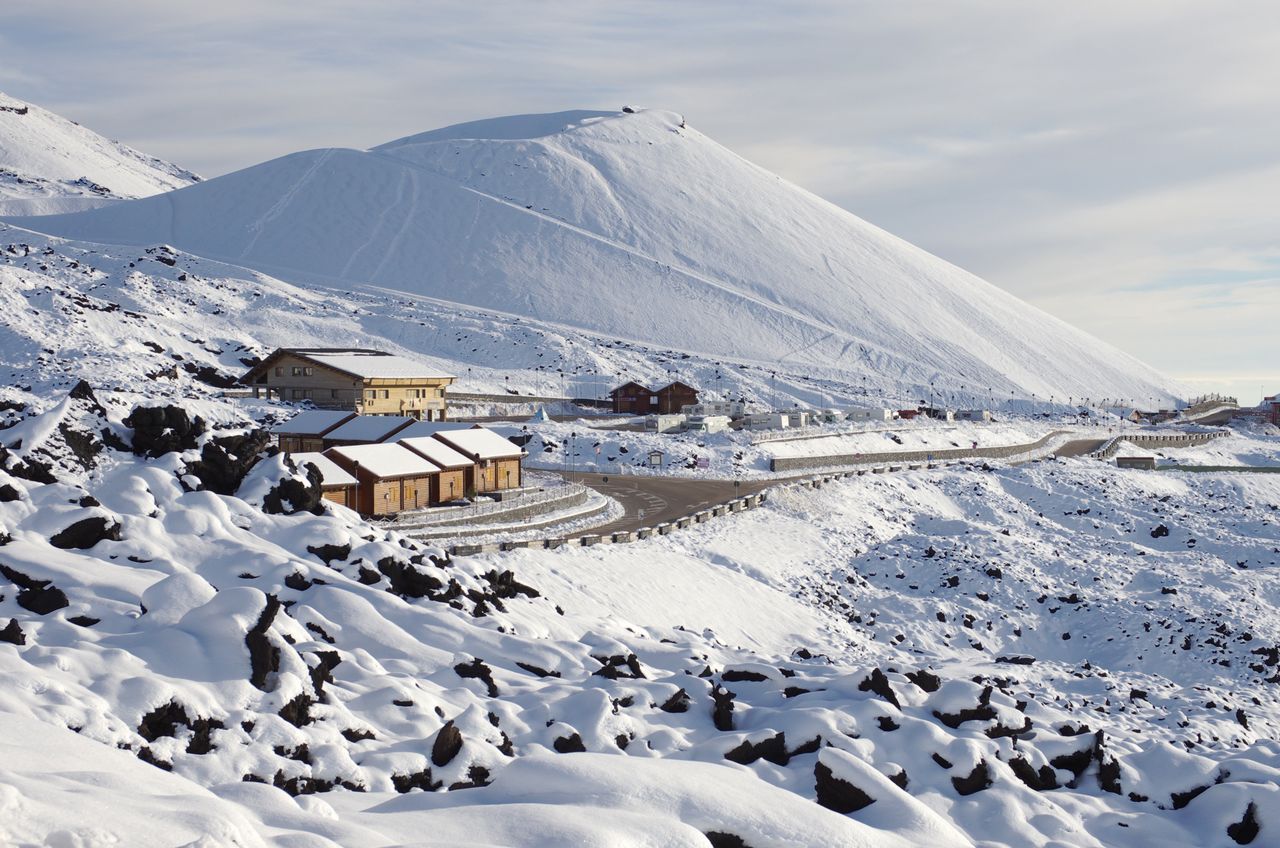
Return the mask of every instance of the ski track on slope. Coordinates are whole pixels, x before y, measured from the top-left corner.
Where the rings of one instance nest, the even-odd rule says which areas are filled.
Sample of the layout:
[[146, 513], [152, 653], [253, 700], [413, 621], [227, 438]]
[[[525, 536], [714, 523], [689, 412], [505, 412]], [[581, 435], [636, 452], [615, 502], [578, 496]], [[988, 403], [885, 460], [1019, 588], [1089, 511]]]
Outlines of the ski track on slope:
[[296, 194], [312, 179], [317, 172], [338, 149], [330, 148], [322, 151], [312, 162], [305, 172], [290, 186], [264, 214], [255, 221], [249, 224], [247, 228], [252, 235], [239, 257], [242, 260], [249, 255], [259, 239], [267, 224], [279, 217], [291, 203]]
[[849, 336], [846, 332], [784, 305], [764, 300], [758, 296], [705, 276], [687, 268], [662, 261], [632, 246], [543, 212], [529, 208], [516, 202], [486, 192], [415, 162], [372, 151], [364, 151], [368, 155], [385, 160], [404, 168], [420, 171], [450, 183], [469, 193], [533, 217], [539, 220], [604, 245], [631, 257], [678, 275], [683, 279], [752, 303], [772, 313], [783, 316], [819, 332], [826, 331], [827, 335], [851, 339], [855, 343], [866, 344], [862, 340]]

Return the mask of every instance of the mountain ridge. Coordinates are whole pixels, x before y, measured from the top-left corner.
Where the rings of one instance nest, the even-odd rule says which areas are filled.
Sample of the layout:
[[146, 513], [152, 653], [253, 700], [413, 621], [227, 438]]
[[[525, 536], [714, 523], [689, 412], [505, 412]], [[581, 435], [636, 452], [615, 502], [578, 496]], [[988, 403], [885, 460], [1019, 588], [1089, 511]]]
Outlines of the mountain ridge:
[[995, 398], [1127, 397], [1169, 401], [1186, 390], [1143, 363], [735, 155], [691, 128], [675, 113], [644, 109], [633, 113], [581, 111], [482, 120], [412, 135], [364, 151], [330, 148], [295, 153], [168, 194], [78, 214], [11, 220], [21, 226], [68, 238], [119, 244], [169, 243], [194, 254], [239, 264], [286, 279], [343, 288], [372, 287], [566, 324], [587, 332], [703, 354], [854, 379], [873, 374], [920, 392], [941, 382]]

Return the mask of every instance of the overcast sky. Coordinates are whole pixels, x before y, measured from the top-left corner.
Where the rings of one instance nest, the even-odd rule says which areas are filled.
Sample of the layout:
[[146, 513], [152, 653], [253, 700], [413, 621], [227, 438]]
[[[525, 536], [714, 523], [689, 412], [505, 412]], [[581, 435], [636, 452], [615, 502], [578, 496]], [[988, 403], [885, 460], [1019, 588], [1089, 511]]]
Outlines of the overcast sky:
[[0, 89], [210, 177], [299, 149], [330, 146], [365, 147], [449, 123], [504, 114], [642, 105], [678, 110], [695, 127], [746, 157], [1207, 391], [1231, 391], [1247, 402], [1280, 390], [1280, 2], [1118, 2], [659, 2], [431, 2], [427, 0], [220, 0], [200, 5], [164, 0], [6, 0], [0, 32]]

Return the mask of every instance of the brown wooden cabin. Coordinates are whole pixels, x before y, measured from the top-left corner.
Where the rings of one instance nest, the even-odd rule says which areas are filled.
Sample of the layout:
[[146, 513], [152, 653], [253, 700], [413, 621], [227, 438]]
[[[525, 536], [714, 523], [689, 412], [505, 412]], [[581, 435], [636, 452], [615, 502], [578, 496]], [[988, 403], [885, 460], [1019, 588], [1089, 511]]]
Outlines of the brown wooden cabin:
[[475, 489], [476, 463], [444, 442], [430, 436], [417, 436], [398, 440], [396, 443], [421, 456], [440, 469], [439, 473], [432, 479], [430, 501], [432, 505], [447, 503], [465, 497], [467, 492]]
[[480, 426], [464, 430], [440, 430], [433, 437], [474, 462], [473, 478], [468, 489], [480, 493], [518, 488], [523, 485], [522, 468], [523, 450], [496, 432]]
[[679, 381], [675, 381], [657, 390], [654, 394], [656, 398], [656, 408], [652, 410], [660, 414], [673, 414], [681, 412], [684, 406], [698, 404], [698, 390]]
[[397, 443], [338, 446], [326, 451], [324, 455], [356, 478], [355, 495], [355, 509], [363, 515], [393, 515], [403, 511], [424, 508], [431, 504], [431, 488], [433, 479], [438, 477], [440, 469], [419, 455]]
[[356, 413], [352, 412], [329, 410], [308, 410], [300, 413], [289, 420], [276, 425], [271, 429], [271, 433], [277, 437], [280, 450], [287, 453], [317, 453], [324, 449], [323, 439], [326, 434], [356, 417]]
[[613, 412], [618, 414], [647, 415], [656, 410], [657, 400], [653, 391], [635, 381], [630, 381], [614, 389], [609, 393], [613, 406]]

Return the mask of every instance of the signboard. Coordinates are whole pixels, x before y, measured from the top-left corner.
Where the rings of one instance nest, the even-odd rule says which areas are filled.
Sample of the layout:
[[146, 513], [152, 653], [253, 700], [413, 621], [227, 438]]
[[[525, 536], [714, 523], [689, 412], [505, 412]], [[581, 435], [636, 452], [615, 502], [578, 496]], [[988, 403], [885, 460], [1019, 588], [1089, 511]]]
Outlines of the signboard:
[[648, 455], [648, 462], [651, 467], [661, 467], [664, 459], [664, 453], [659, 450], [651, 450]]
[[695, 460], [696, 467], [700, 469], [705, 469], [709, 468], [710, 464], [709, 458], [705, 457], [697, 457]]

